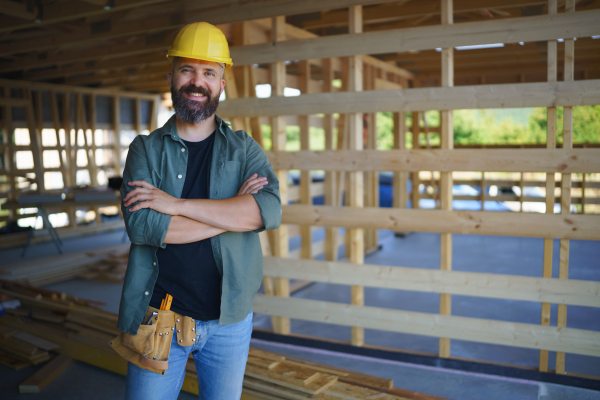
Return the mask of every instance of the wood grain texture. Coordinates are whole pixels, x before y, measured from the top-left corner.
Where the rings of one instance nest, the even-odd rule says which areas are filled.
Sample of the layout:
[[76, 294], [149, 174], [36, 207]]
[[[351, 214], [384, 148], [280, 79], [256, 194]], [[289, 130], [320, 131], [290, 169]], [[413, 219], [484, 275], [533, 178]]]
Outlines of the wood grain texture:
[[388, 112], [469, 109], [532, 107], [547, 107], [593, 105], [600, 104], [600, 80], [589, 79], [584, 81], [505, 84], [466, 86], [363, 91], [359, 93], [350, 92], [316, 93], [292, 97], [251, 98], [224, 100], [219, 107], [219, 116], [224, 118], [235, 117], [248, 117], [315, 114]]
[[404, 311], [294, 298], [281, 298], [273, 296], [256, 295], [252, 309], [258, 313], [283, 316], [305, 320], [347, 326], [360, 326], [370, 329], [464, 340], [478, 342], [536, 349], [543, 349], [590, 356], [600, 356], [600, 332], [569, 328], [546, 327], [538, 325], [434, 314]]
[[600, 240], [600, 215], [550, 215], [531, 213], [517, 213], [497, 212], [399, 209], [365, 208], [359, 210], [349, 207], [282, 205], [283, 216], [282, 224], [312, 225], [329, 227], [366, 228], [424, 232], [490, 235], [525, 237], [546, 237], [550, 231], [554, 238], [567, 239]]

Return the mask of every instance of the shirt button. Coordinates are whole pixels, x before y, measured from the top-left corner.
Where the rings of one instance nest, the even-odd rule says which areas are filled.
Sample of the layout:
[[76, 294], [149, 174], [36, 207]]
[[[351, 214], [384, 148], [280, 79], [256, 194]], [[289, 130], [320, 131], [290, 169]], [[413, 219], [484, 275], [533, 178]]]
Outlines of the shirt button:
[[181, 152], [185, 152], [185, 148], [181, 148]]
[[180, 175], [179, 173], [178, 178], [181, 179], [182, 177], [181, 173]]
[[153, 262], [153, 265], [156, 266], [156, 262]]
[[147, 291], [145, 291], [144, 295], [149, 295], [149, 292]]

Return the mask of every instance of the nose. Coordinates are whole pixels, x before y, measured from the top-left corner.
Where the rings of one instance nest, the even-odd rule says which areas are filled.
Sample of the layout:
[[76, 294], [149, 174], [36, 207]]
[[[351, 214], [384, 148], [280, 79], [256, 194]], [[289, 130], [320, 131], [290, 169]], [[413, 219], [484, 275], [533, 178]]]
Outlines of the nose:
[[191, 84], [197, 87], [202, 87], [206, 89], [207, 89], [205, 82], [204, 77], [201, 72], [198, 72], [191, 78], [190, 83]]

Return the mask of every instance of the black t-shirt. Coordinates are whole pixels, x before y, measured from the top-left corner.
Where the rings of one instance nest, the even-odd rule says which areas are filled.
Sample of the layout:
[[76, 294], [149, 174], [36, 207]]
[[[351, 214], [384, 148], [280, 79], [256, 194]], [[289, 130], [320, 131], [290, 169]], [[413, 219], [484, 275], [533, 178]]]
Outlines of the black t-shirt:
[[[167, 244], [166, 248], [157, 250], [159, 273], [154, 289], [150, 305], [159, 309], [161, 302], [167, 293], [174, 297], [170, 309], [180, 314], [204, 321], [219, 319], [220, 315], [221, 289], [221, 277], [214, 260], [210, 239], [186, 244]], [[181, 198], [190, 199], [208, 199], [210, 187], [210, 173], [215, 131], [208, 138], [199, 142], [183, 141], [187, 147], [188, 155], [187, 171]]]

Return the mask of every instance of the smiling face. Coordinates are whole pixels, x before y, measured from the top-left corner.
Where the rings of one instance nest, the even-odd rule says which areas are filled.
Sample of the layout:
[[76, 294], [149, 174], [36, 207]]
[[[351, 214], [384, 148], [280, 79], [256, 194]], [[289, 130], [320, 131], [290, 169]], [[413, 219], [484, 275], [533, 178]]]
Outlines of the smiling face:
[[175, 57], [173, 60], [173, 70], [168, 74], [168, 78], [171, 90], [173, 106], [175, 110], [177, 117], [185, 123], [192, 125], [197, 125], [213, 115], [215, 113], [218, 106], [220, 94], [224, 90], [225, 82], [222, 78], [223, 72], [223, 68], [217, 63], [209, 61]]

